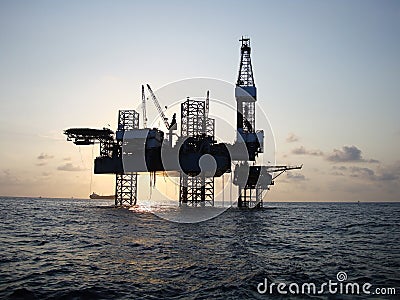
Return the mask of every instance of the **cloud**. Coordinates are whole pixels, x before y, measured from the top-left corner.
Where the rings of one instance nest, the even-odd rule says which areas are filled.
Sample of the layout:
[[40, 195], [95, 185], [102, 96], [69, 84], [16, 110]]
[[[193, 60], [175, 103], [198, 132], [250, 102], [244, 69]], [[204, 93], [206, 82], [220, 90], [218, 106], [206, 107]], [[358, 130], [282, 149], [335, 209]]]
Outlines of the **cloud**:
[[351, 167], [350, 170], [351, 173], [350, 176], [355, 177], [359, 177], [367, 179], [375, 180], [376, 176], [374, 171], [372, 169], [365, 167]]
[[[19, 185], [21, 182], [19, 178], [15, 175], [12, 173], [10, 169], [3, 169], [1, 174], [0, 172], [0, 187], [7, 187], [13, 185]], [[0, 190], [2, 190], [1, 188]]]
[[345, 172], [348, 168], [345, 166], [333, 166], [332, 169], [333, 171], [329, 174], [336, 176], [345, 176], [344, 170]]
[[324, 154], [321, 150], [308, 150], [303, 146], [298, 147], [300, 148], [296, 148], [292, 150], [292, 154], [301, 155], [321, 156], [325, 155]]
[[286, 142], [291, 143], [299, 141], [299, 137], [297, 136], [293, 133], [289, 133], [288, 137], [286, 138]]
[[381, 174], [379, 178], [380, 181], [395, 181], [399, 180], [400, 177], [398, 173], [385, 172]]
[[380, 163], [380, 161], [375, 159], [370, 159], [368, 160], [367, 161], [367, 162], [372, 163]]
[[38, 157], [37, 155], [37, 159], [40, 161], [37, 163], [36, 162], [36, 166], [40, 166], [38, 167], [44, 166], [46, 165], [48, 160], [52, 159], [55, 157], [52, 155], [48, 155], [50, 154], [44, 153], [42, 152]]
[[327, 160], [335, 162], [339, 162], [358, 161], [363, 161], [362, 157], [361, 156], [361, 150], [354, 146], [344, 146], [343, 148], [342, 146], [342, 150], [334, 149], [332, 154], [327, 157]]
[[400, 164], [399, 164], [390, 167], [386, 167], [380, 168], [376, 171], [366, 167], [353, 167], [349, 168], [351, 177], [355, 177], [372, 181], [388, 182], [393, 181], [398, 181], [400, 178]]
[[46, 160], [54, 158], [54, 156], [46, 154], [47, 153], [41, 153], [37, 158], [37, 159], [42, 160]]
[[347, 167], [345, 166], [333, 166], [332, 169], [337, 170], [343, 171], [347, 170]]
[[390, 181], [395, 181], [400, 182], [400, 161], [398, 161], [388, 166], [379, 168], [378, 171], [379, 173], [378, 180], [387, 182]]
[[303, 181], [307, 180], [305, 176], [302, 174], [301, 173], [287, 172], [286, 177], [291, 181]]
[[371, 159], [367, 160], [362, 157], [362, 151], [355, 146], [343, 146], [341, 150], [335, 149], [334, 149], [332, 154], [329, 155], [325, 158], [329, 161], [334, 162], [362, 162], [377, 163], [380, 161], [373, 159]]
[[57, 170], [66, 171], [84, 171], [85, 169], [78, 166], [75, 166], [71, 163], [65, 163], [65, 164], [58, 167]]
[[301, 147], [296, 148], [291, 151], [292, 154], [299, 155], [321, 156], [325, 156], [325, 159], [329, 161], [338, 163], [341, 162], [360, 162], [375, 163], [379, 163], [379, 161], [375, 159], [364, 159], [362, 156], [362, 151], [355, 146], [343, 146], [342, 149], [334, 149], [332, 153], [325, 155], [323, 151], [317, 149], [313, 150], [306, 149], [304, 146], [299, 146]]
[[334, 171], [330, 173], [331, 175], [336, 176], [344, 176], [346, 175], [342, 172], [336, 171]]
[[71, 157], [66, 157], [62, 159], [65, 161], [71, 161]]
[[65, 137], [60, 130], [52, 130], [52, 131], [45, 133], [41, 133], [36, 136], [39, 136], [40, 138], [49, 139], [55, 141], [65, 141]]

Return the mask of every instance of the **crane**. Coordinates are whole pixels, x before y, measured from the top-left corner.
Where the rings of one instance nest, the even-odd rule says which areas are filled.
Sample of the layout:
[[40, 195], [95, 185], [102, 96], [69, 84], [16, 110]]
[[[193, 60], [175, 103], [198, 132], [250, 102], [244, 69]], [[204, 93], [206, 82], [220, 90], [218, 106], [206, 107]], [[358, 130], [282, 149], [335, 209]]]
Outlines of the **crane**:
[[168, 119], [165, 115], [156, 97], [149, 84], [147, 84], [148, 91], [150, 92], [152, 99], [161, 117], [162, 118], [165, 125], [167, 129], [171, 129], [169, 128], [171, 127], [168, 121]]
[[142, 115], [143, 119], [143, 128], [147, 128], [147, 124], [146, 107], [145, 90], [144, 85], [142, 85], [142, 107], [143, 117]]

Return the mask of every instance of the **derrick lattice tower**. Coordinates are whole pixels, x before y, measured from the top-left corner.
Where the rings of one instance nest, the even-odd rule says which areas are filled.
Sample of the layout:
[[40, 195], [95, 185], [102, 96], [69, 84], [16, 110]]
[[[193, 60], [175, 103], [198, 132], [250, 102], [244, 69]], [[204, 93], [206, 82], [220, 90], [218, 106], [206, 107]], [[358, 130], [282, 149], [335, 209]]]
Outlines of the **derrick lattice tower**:
[[236, 84], [235, 95], [237, 103], [237, 128], [239, 132], [244, 133], [251, 133], [255, 132], [255, 103], [257, 99], [257, 91], [254, 80], [251, 58], [250, 53], [251, 55], [250, 39], [242, 37], [241, 42], [241, 57], [238, 78]]

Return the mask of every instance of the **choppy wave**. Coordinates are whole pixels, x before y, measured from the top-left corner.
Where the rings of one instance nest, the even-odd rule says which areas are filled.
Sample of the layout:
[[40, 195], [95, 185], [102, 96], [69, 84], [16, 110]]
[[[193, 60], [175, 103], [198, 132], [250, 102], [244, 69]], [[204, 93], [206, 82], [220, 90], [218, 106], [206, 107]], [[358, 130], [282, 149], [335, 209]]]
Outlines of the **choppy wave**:
[[267, 278], [271, 281], [298, 282], [322, 282], [335, 279], [338, 271], [345, 271], [352, 281], [369, 282], [375, 286], [400, 287], [400, 248], [399, 243], [400, 203], [274, 203], [267, 209], [258, 211], [230, 209], [215, 218], [205, 222], [186, 224], [170, 222], [156, 216], [146, 209], [119, 209], [111, 207], [109, 201], [95, 200], [15, 198], [0, 198], [0, 298], [21, 299], [124, 299], [128, 298], [153, 299], [167, 298], [172, 299], [232, 299], [267, 298], [257, 293], [257, 284]]

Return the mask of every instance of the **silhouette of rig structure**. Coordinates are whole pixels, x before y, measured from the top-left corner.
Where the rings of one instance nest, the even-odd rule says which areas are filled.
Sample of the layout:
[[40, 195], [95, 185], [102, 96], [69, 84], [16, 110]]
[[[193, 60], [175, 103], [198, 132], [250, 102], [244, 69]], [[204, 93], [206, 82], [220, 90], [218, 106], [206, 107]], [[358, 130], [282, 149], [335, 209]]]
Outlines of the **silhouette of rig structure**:
[[173, 146], [172, 138], [178, 128], [175, 113], [170, 124], [149, 84], [147, 88], [153, 101], [168, 131], [168, 138], [164, 138], [164, 132], [157, 128], [147, 128], [145, 87], [142, 85], [142, 106], [143, 128], [139, 128], [139, 113], [134, 110], [120, 110], [118, 116], [118, 127], [115, 132], [109, 129], [71, 128], [64, 131], [67, 139], [77, 145], [87, 145], [100, 144], [100, 155], [94, 160], [94, 174], [115, 174], [115, 206], [136, 205], [138, 174], [144, 172], [154, 173], [168, 171], [178, 172], [180, 177], [179, 206], [214, 206], [214, 179], [232, 171], [232, 162], [235, 166], [233, 173], [233, 184], [238, 187], [237, 207], [252, 208], [261, 208], [263, 204], [263, 192], [274, 184], [274, 179], [288, 170], [301, 169], [303, 166], [269, 165], [254, 165], [258, 154], [263, 153], [264, 135], [263, 130], [255, 130], [255, 123], [257, 92], [252, 71], [250, 39], [242, 37], [240, 67], [235, 89], [237, 108], [236, 120], [237, 138], [233, 144], [219, 143], [215, 140], [215, 120], [208, 117], [209, 105], [209, 92], [204, 100], [193, 100], [188, 97], [181, 105], [180, 135]]

